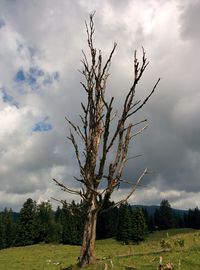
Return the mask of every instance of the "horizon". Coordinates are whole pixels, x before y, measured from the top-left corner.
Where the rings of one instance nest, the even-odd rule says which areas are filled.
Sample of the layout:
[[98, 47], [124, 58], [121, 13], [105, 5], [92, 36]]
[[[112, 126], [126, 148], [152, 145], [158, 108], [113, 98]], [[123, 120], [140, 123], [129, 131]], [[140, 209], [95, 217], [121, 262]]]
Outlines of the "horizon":
[[[0, 212], [4, 211], [4, 209], [10, 209], [14, 212], [19, 213], [20, 210], [23, 206], [23, 204], [17, 208], [13, 207], [15, 208], [5, 206], [1, 206], [0, 204]], [[129, 204], [129, 205], [137, 207], [137, 206], [140, 207], [160, 207], [160, 204], [149, 205], [135, 204]], [[55, 205], [52, 204], [50, 200], [48, 200], [44, 201], [44, 202], [48, 202], [47, 201], [52, 205], [52, 210], [55, 211], [56, 211], [56, 210], [58, 206], [62, 206], [64, 204], [60, 203]], [[181, 209], [183, 208], [175, 208], [171, 206], [171, 207], [173, 210], [184, 211], [188, 211], [190, 209], [195, 209], [195, 208], [199, 206], [197, 206], [193, 208]], [[40, 202], [36, 202], [38, 206], [42, 202], [41, 200]]]

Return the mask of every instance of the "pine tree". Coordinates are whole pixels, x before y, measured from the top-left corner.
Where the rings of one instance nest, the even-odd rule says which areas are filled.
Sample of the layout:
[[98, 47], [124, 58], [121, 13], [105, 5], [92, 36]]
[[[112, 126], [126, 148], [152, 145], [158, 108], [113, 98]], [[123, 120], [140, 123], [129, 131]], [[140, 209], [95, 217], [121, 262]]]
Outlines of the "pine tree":
[[193, 228], [198, 229], [200, 229], [200, 211], [197, 206], [193, 211]]
[[132, 211], [130, 207], [129, 208], [127, 203], [125, 204], [120, 205], [119, 210], [119, 217], [118, 230], [117, 239], [121, 241], [125, 244], [129, 244], [132, 238]]
[[169, 229], [174, 227], [174, 218], [173, 211], [168, 201], [169, 200], [162, 200], [158, 211], [159, 213], [158, 217], [159, 217], [158, 223], [159, 229]]
[[74, 214], [68, 205], [63, 205], [62, 212], [62, 228], [63, 226], [62, 235], [62, 242], [65, 244], [77, 244], [77, 234], [76, 225], [75, 221]]
[[58, 206], [55, 212], [55, 217], [54, 215], [55, 219], [56, 224], [57, 223], [61, 223], [62, 211], [62, 209]]
[[51, 222], [53, 222], [53, 214], [51, 204], [48, 202], [41, 202], [37, 207], [37, 211], [38, 229], [38, 237], [37, 241], [40, 242], [50, 242], [50, 239], [53, 234], [50, 231]]
[[0, 219], [0, 248], [7, 248], [13, 246], [14, 242], [15, 231], [15, 227], [13, 221], [12, 209], [9, 209], [9, 211], [6, 207], [2, 213], [1, 212]]
[[112, 208], [112, 207], [114, 203], [113, 203], [109, 201], [106, 206], [105, 208], [110, 210], [106, 211], [103, 211], [99, 213], [97, 220], [97, 238], [99, 239], [103, 239], [107, 238], [116, 237], [117, 233], [118, 225], [119, 211], [117, 207]]
[[200, 229], [200, 211], [197, 206], [195, 209], [189, 209], [187, 215], [185, 212], [184, 217], [185, 224], [187, 225], [187, 227], [196, 229]]
[[141, 208], [134, 208], [132, 212], [132, 237], [133, 242], [138, 243], [144, 240], [147, 234], [147, 226], [145, 218], [144, 213]]
[[85, 203], [81, 202], [80, 204], [74, 204], [74, 208], [72, 203], [72, 211], [74, 219], [75, 226], [77, 233], [77, 237], [76, 244], [81, 244], [82, 242], [83, 237], [84, 223], [85, 218], [86, 214], [86, 210]]
[[159, 209], [156, 209], [154, 215], [154, 216], [155, 229], [158, 229], [159, 228], [160, 220], [160, 214]]
[[147, 208], [144, 207], [140, 209], [142, 210], [145, 220], [145, 223], [147, 227], [148, 232], [149, 231], [153, 231], [153, 222], [152, 224], [153, 220], [152, 222], [152, 216], [148, 214]]
[[23, 206], [20, 211], [19, 218], [19, 219], [17, 223], [16, 236], [16, 245], [19, 246], [30, 245], [35, 243], [38, 238], [38, 228], [37, 213], [37, 209], [36, 202], [29, 198], [23, 205]]
[[6, 248], [5, 247], [5, 232], [3, 222], [3, 216], [2, 218], [3, 214], [4, 213], [0, 213], [0, 249]]

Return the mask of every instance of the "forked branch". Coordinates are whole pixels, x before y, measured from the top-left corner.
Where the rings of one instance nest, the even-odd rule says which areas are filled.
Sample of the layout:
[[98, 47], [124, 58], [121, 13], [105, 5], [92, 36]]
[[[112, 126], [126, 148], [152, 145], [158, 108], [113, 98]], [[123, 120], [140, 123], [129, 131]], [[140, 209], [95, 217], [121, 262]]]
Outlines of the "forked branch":
[[[145, 106], [157, 88], [160, 78], [156, 82], [145, 98], [140, 100], [135, 99], [137, 87], [149, 63], [144, 49], [142, 46], [142, 55], [139, 61], [136, 50], [134, 53], [133, 66], [134, 77], [130, 88], [127, 92], [123, 102], [121, 113], [113, 120], [114, 97], [108, 99], [106, 94], [107, 88], [107, 82], [109, 75], [109, 71], [114, 53], [117, 46], [115, 42], [106, 60], [103, 56], [102, 52], [95, 47], [94, 40], [95, 29], [94, 22], [94, 14], [90, 14], [89, 23], [85, 23], [86, 27], [87, 41], [89, 52], [82, 51], [83, 58], [81, 59], [82, 67], [81, 73], [84, 79], [81, 83], [82, 88], [86, 94], [86, 99], [84, 103], [81, 103], [82, 113], [80, 116], [82, 125], [77, 125], [67, 118], [66, 119], [71, 128], [69, 137], [68, 138], [72, 143], [80, 171], [80, 176], [75, 178], [82, 186], [82, 190], [78, 191], [68, 188], [54, 179], [55, 183], [60, 186], [63, 190], [75, 195], [79, 195], [86, 201], [95, 207], [95, 211], [99, 211], [110, 198], [112, 193], [117, 189], [122, 182], [123, 173], [128, 157], [128, 153], [131, 140], [136, 136], [141, 134], [148, 126], [147, 119], [141, 120], [135, 123], [130, 121], [130, 117], [133, 116]], [[130, 192], [127, 197], [114, 204], [117, 206], [130, 198], [140, 184], [141, 179], [148, 173], [146, 168], [131, 188]], [[80, 154], [76, 136], [80, 136], [82, 145], [80, 149], [83, 149], [83, 155]], [[144, 123], [144, 127], [136, 128]], [[101, 182], [103, 186], [103, 192], [102, 189]], [[93, 200], [93, 205], [90, 201]], [[107, 175], [105, 178], [105, 171]]]

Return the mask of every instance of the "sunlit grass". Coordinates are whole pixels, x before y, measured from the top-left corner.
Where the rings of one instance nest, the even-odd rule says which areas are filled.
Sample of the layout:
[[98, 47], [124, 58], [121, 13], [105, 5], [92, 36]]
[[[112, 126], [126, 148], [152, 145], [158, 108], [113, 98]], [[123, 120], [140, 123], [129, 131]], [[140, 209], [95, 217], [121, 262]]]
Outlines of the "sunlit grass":
[[[149, 235], [146, 241], [138, 245], [124, 245], [118, 242], [114, 239], [99, 240], [96, 244], [96, 252], [97, 260], [96, 264], [87, 268], [87, 270], [100, 270], [105, 268], [106, 263], [109, 269], [112, 269], [112, 265], [114, 265], [114, 269], [117, 270], [126, 269], [126, 267], [131, 266], [141, 270], [155, 270], [158, 264], [159, 256], [163, 256], [163, 262], [165, 263], [169, 261], [173, 262], [176, 270], [200, 270], [200, 231], [197, 231], [185, 229], [181, 230], [173, 230], [158, 232]], [[26, 247], [12, 248], [0, 251], [0, 269], [7, 270], [46, 270], [66, 268], [67, 266], [76, 264], [80, 251], [80, 246], [54, 245], [40, 244], [38, 245], [28, 246]], [[158, 253], [162, 248], [160, 244], [161, 239], [171, 242], [171, 251]], [[175, 246], [174, 244], [177, 239], [184, 239], [184, 247]], [[119, 257], [119, 255], [127, 255], [127, 257]]]
[[[78, 254], [79, 254], [80, 247], [74, 246], [55, 245], [39, 244], [40, 245], [35, 245], [24, 247], [12, 248], [0, 251], [0, 269], [7, 270], [25, 270], [54, 269], [60, 269], [60, 266], [64, 266], [72, 264], [76, 262]], [[60, 265], [55, 265], [58, 264]]]

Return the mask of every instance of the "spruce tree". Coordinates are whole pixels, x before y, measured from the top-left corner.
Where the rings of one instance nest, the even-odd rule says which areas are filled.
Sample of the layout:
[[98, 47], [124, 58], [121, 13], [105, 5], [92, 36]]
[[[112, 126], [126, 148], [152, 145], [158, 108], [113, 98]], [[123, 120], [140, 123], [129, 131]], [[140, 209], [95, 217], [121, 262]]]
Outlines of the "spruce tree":
[[159, 209], [159, 224], [158, 224], [160, 229], [168, 229], [173, 228], [174, 224], [174, 218], [173, 211], [170, 204], [169, 204], [168, 200], [162, 200]]
[[9, 211], [6, 207], [2, 213], [1, 212], [0, 223], [0, 247], [3, 248], [7, 248], [13, 246], [14, 242], [15, 229], [13, 221], [12, 209], [9, 209]]
[[110, 209], [107, 211], [103, 211], [99, 213], [97, 220], [97, 238], [100, 239], [115, 237], [116, 237], [117, 233], [118, 225], [118, 211], [119, 211], [117, 207], [112, 208], [112, 206], [115, 204], [109, 201], [107, 205], [106, 206], [107, 209]]
[[133, 242], [138, 243], [144, 240], [147, 234], [147, 226], [143, 210], [139, 208], [134, 208], [132, 212], [132, 237]]
[[156, 209], [154, 215], [154, 216], [155, 229], [158, 229], [159, 228], [160, 220], [160, 214], [159, 209]]
[[120, 205], [119, 210], [119, 217], [118, 230], [117, 239], [121, 241], [125, 244], [129, 244], [132, 238], [132, 211], [130, 207], [129, 208], [127, 203], [125, 204]]
[[75, 221], [74, 214], [71, 209], [68, 205], [63, 205], [62, 212], [62, 228], [63, 226], [62, 235], [62, 242], [65, 244], [77, 244], [77, 233], [78, 233], [76, 229], [76, 225]]
[[4, 227], [5, 229], [3, 222], [3, 216], [2, 218], [3, 214], [4, 213], [0, 213], [0, 249], [6, 248], [5, 247], [5, 232]]
[[38, 229], [39, 234], [38, 237], [38, 241], [41, 242], [51, 242], [51, 238], [53, 237], [53, 233], [51, 232], [53, 220], [53, 213], [51, 205], [49, 202], [41, 202], [37, 207], [37, 211]]
[[23, 205], [23, 206], [20, 211], [19, 218], [17, 223], [16, 238], [16, 244], [17, 246], [21, 246], [30, 245], [35, 243], [37, 238], [38, 238], [38, 226], [37, 213], [37, 209], [36, 202], [29, 198]]
[[193, 228], [198, 229], [200, 229], [200, 211], [198, 207], [196, 207], [193, 211]]

